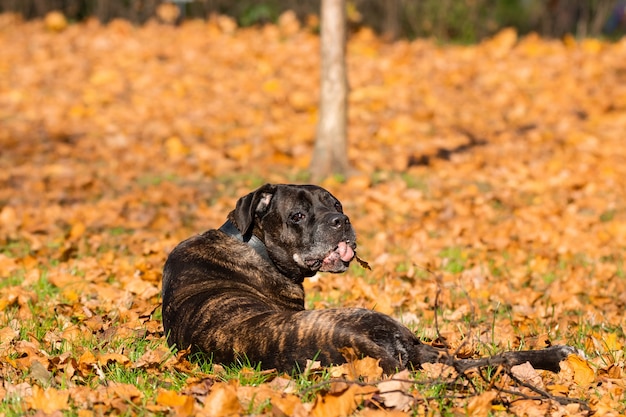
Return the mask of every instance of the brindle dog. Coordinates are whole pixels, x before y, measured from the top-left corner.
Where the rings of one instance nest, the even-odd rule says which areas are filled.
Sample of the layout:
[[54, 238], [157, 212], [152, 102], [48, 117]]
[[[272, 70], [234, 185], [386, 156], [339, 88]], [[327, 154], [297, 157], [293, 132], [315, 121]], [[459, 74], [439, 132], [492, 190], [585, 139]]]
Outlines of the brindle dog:
[[[315, 359], [326, 365], [344, 363], [344, 348], [352, 348], [357, 355], [380, 359], [380, 365], [387, 374], [406, 367], [417, 367], [426, 362], [453, 362], [449, 353], [424, 344], [407, 328], [387, 315], [361, 308], [346, 308], [319, 310], [304, 310], [303, 280], [320, 272], [341, 273], [356, 256], [356, 236], [348, 217], [344, 214], [341, 203], [325, 189], [310, 185], [276, 185], [266, 184], [238, 201], [225, 224], [218, 230], [211, 230], [183, 241], [170, 253], [163, 272], [163, 322], [168, 344], [209, 354], [215, 363], [231, 363], [241, 355], [267, 369], [274, 368], [280, 371], [303, 370], [307, 359]], [[459, 370], [485, 363], [512, 365], [529, 361], [537, 368], [559, 371], [559, 362], [575, 350], [566, 346], [557, 346], [545, 350], [512, 352], [486, 359], [453, 361]]]

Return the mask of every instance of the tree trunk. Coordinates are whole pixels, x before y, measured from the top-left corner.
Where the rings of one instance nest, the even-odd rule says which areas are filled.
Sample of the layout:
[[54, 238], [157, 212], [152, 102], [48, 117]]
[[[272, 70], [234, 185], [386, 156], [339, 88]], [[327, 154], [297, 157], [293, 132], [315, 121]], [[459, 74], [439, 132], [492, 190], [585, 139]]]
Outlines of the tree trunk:
[[601, 36], [603, 27], [609, 18], [614, 7], [613, 1], [602, 0], [598, 2], [591, 22], [590, 23], [590, 35], [596, 37]]
[[401, 31], [400, 24], [400, 0], [387, 0], [383, 3], [385, 9], [383, 27], [383, 34], [384, 38], [388, 41], [392, 41], [396, 40], [399, 36]]
[[348, 171], [347, 146], [347, 102], [348, 88], [345, 57], [346, 51], [346, 7], [345, 0], [322, 0], [321, 5], [321, 70], [320, 107], [315, 146], [310, 168], [313, 179], [318, 180], [333, 174], [346, 175]]

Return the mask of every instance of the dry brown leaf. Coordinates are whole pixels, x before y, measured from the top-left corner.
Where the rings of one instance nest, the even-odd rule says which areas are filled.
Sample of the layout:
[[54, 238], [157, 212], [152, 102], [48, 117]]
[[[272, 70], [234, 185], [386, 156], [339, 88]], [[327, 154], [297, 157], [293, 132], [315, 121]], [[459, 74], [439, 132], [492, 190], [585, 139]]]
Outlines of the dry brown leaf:
[[35, 381], [43, 386], [50, 386], [53, 381], [52, 380], [53, 375], [40, 361], [35, 360], [30, 367], [29, 372], [29, 376]]
[[170, 390], [159, 390], [156, 400], [156, 404], [173, 408], [178, 416], [189, 416], [193, 414], [195, 401], [192, 395], [182, 395]]
[[93, 417], [95, 414], [93, 410], [90, 410], [82, 409], [77, 411], [77, 416], [80, 417]]
[[280, 396], [274, 395], [271, 400], [272, 410], [277, 409], [282, 413], [287, 416], [293, 416], [298, 408], [302, 406], [302, 401], [298, 396], [294, 395], [290, 395]]
[[550, 408], [550, 404], [548, 401], [544, 401], [528, 400], [522, 399], [512, 403], [509, 409], [514, 415], [530, 417], [543, 417], [549, 414]]
[[426, 363], [422, 365], [425, 375], [432, 379], [445, 379], [456, 378], [458, 374], [454, 368], [448, 365], [440, 363]]
[[320, 394], [317, 395], [311, 414], [315, 417], [336, 417], [349, 415], [354, 412], [357, 408], [365, 399], [369, 398], [376, 392], [375, 388], [368, 386], [362, 386], [354, 384], [349, 384], [347, 388], [339, 392], [328, 393], [324, 395]]
[[176, 358], [169, 349], [161, 348], [163, 349], [148, 350], [138, 359], [132, 364], [132, 368], [152, 367], [156, 367], [160, 366], [163, 362], [169, 359], [171, 363], [176, 363]]
[[476, 416], [488, 416], [492, 411], [492, 402], [498, 395], [497, 391], [491, 390], [482, 393], [476, 396], [472, 397], [468, 403], [466, 410], [467, 415]]
[[208, 416], [213, 417], [223, 417], [235, 415], [241, 413], [243, 409], [239, 401], [236, 388], [233, 384], [221, 383], [217, 383], [212, 386], [209, 394], [206, 398], [204, 404], [203, 413]]
[[569, 391], [569, 387], [565, 385], [559, 384], [553, 384], [551, 385], [547, 385], [546, 387], [549, 392], [554, 395], [567, 396], [567, 395]]
[[68, 24], [67, 20], [63, 13], [56, 11], [48, 12], [44, 18], [44, 22], [47, 29], [51, 31], [59, 32], [67, 28]]
[[346, 378], [350, 380], [356, 380], [362, 378], [366, 381], [373, 381], [379, 379], [382, 375], [383, 371], [379, 364], [380, 360], [368, 357], [361, 359], [356, 359], [352, 350], [350, 353], [344, 353], [349, 360], [347, 363], [331, 368], [331, 376], [337, 378]]
[[357, 415], [361, 417], [406, 417], [407, 413], [402, 411], [396, 410], [379, 409], [365, 408], [367, 409], [359, 410]]
[[51, 414], [55, 412], [68, 409], [69, 405], [68, 401], [69, 397], [69, 394], [67, 390], [60, 391], [51, 387], [45, 389], [41, 388], [37, 385], [33, 385], [32, 390], [32, 395], [29, 401], [30, 407], [35, 410], [41, 411], [46, 414]]
[[410, 379], [411, 377], [409, 370], [404, 370], [392, 376], [391, 379], [379, 382], [377, 386], [380, 396], [383, 400], [384, 405], [390, 409], [404, 411], [409, 408], [414, 401], [412, 394], [409, 391], [413, 385]]
[[[237, 388], [237, 394], [240, 403], [244, 409], [257, 409], [257, 406], [261, 405], [267, 401], [271, 404], [272, 410], [277, 409], [285, 415], [293, 415], [295, 409], [301, 403], [301, 399], [297, 396], [288, 394], [287, 391], [295, 392], [295, 387], [290, 384], [278, 383], [277, 385], [275, 380], [270, 383], [254, 387], [252, 386], [243, 386]], [[283, 390], [276, 388], [285, 386]]]
[[578, 386], [585, 387], [591, 384], [595, 379], [595, 373], [587, 361], [578, 355], [572, 353], [566, 360], [561, 362], [561, 370], [567, 372], [572, 375], [572, 379]]
[[171, 407], [181, 406], [185, 404], [190, 396], [178, 394], [177, 392], [169, 390], [160, 389], [157, 394], [156, 400], [157, 404], [166, 406]]
[[[7, 326], [0, 329], [0, 355], [4, 355], [6, 351], [10, 346], [10, 345], [15, 339], [19, 335], [18, 331], [9, 326]], [[0, 308], [1, 310], [1, 305]]]
[[97, 362], [100, 366], [104, 366], [110, 363], [117, 363], [123, 365], [130, 364], [130, 359], [126, 356], [121, 354], [115, 353], [107, 353], [103, 354], [99, 354], [97, 357]]
[[156, 286], [138, 277], [134, 277], [130, 279], [124, 281], [124, 288], [144, 300], [148, 300], [157, 295], [160, 291]]
[[48, 367], [49, 361], [49, 357], [47, 353], [41, 349], [36, 343], [20, 340], [15, 343], [15, 351], [21, 355], [16, 359], [9, 359], [19, 368], [25, 370], [29, 369], [33, 364], [34, 362], [38, 362], [46, 368]]
[[540, 374], [534, 369], [530, 363], [526, 362], [526, 363], [518, 365], [511, 367], [511, 372], [515, 377], [524, 382], [532, 385], [541, 389], [545, 388], [544, 387], [543, 380]]
[[143, 393], [134, 385], [125, 383], [109, 382], [106, 390], [108, 395], [111, 397], [115, 396], [127, 401], [133, 402], [142, 397]]
[[297, 384], [293, 379], [279, 376], [273, 379], [267, 384], [274, 390], [283, 393], [289, 394], [293, 394], [297, 392]]

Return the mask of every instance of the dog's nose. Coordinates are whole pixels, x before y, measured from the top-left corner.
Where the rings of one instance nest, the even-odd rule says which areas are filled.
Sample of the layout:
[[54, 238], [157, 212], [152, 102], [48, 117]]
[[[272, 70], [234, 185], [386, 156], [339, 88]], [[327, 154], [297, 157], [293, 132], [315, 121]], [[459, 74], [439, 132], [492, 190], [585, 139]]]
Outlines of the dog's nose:
[[334, 229], [340, 229], [349, 224], [350, 223], [349, 219], [346, 215], [339, 213], [337, 213], [332, 215], [328, 218], [328, 222], [330, 226]]

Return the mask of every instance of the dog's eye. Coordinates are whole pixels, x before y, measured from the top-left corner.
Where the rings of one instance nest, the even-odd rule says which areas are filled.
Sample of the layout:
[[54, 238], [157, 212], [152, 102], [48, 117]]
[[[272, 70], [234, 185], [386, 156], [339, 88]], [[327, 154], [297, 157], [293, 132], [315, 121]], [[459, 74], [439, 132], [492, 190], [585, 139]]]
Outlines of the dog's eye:
[[304, 219], [305, 217], [305, 215], [304, 214], [300, 212], [296, 212], [290, 216], [290, 220], [294, 223], [298, 223]]
[[337, 203], [336, 201], [334, 206], [337, 211], [343, 213], [342, 205], [338, 202]]

